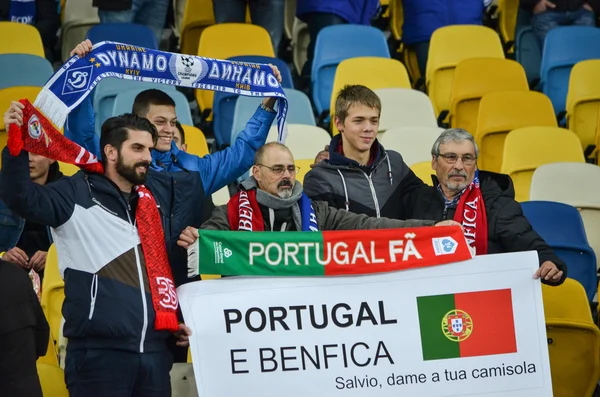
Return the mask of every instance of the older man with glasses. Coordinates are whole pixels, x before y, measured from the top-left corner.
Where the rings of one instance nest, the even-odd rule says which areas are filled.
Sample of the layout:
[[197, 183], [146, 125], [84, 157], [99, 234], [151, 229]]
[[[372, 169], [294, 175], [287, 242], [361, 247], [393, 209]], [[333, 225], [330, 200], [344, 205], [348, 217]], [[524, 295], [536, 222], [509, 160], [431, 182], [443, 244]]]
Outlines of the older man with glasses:
[[476, 255], [534, 250], [538, 252], [540, 267], [534, 276], [551, 285], [560, 285], [568, 275], [565, 263], [555, 255], [550, 247], [533, 229], [523, 214], [520, 204], [514, 200], [514, 188], [511, 178], [507, 175], [477, 170], [477, 160], [479, 151], [472, 135], [463, 129], [455, 128], [444, 131], [437, 139], [432, 148], [432, 167], [435, 172], [433, 177], [434, 185], [420, 188], [407, 195], [403, 202], [408, 216], [417, 219], [428, 219], [436, 221], [454, 220], [461, 224], [468, 242]]
[[[251, 177], [242, 183], [240, 191], [226, 205], [216, 208], [211, 218], [202, 225], [202, 229], [257, 231], [307, 231], [330, 230], [384, 229], [430, 226], [439, 226], [456, 225], [456, 221], [448, 220], [437, 223], [426, 220], [394, 220], [386, 218], [375, 218], [362, 214], [356, 214], [329, 206], [327, 202], [310, 200], [304, 193], [302, 186], [296, 179], [297, 168], [290, 150], [284, 145], [274, 142], [270, 142], [260, 148], [256, 154]], [[197, 229], [189, 227], [181, 234], [178, 244], [186, 249], [198, 238]]]

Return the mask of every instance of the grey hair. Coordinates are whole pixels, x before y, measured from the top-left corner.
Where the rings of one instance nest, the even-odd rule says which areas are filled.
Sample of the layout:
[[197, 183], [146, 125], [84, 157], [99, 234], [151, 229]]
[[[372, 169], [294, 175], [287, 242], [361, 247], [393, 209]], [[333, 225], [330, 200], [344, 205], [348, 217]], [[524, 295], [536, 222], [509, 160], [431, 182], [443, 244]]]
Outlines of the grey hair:
[[432, 147], [431, 154], [434, 156], [439, 156], [440, 152], [440, 145], [445, 144], [451, 142], [458, 142], [469, 141], [473, 143], [475, 150], [475, 157], [478, 158], [479, 150], [473, 136], [467, 131], [463, 129], [459, 128], [452, 128], [448, 129], [441, 133], [434, 143]]

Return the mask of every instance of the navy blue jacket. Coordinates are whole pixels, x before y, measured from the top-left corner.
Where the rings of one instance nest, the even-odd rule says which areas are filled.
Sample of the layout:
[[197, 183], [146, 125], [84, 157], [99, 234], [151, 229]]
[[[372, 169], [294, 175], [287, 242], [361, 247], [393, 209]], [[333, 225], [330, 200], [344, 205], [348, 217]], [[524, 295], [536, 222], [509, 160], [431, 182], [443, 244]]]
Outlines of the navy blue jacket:
[[310, 13], [327, 13], [334, 14], [342, 18], [347, 22], [351, 24], [355, 24], [370, 25], [371, 19], [375, 16], [380, 5], [380, 0], [375, 0], [302, 0], [297, 3], [296, 15], [303, 20], [303, 16]]
[[402, 41], [408, 45], [429, 41], [433, 32], [437, 29], [444, 26], [461, 24], [468, 25], [481, 25], [483, 20], [484, 6], [483, 0], [403, 0], [404, 17], [403, 34]]
[[[28, 156], [25, 151], [13, 158], [5, 147], [0, 175], [0, 197], [10, 209], [25, 219], [50, 226], [59, 259], [59, 269], [65, 281], [65, 299], [62, 312], [65, 319], [64, 334], [69, 340], [69, 348], [99, 348], [120, 349], [137, 352], [159, 351], [166, 348], [165, 340], [169, 333], [154, 331], [154, 315], [143, 253], [135, 220], [137, 195], [132, 194], [128, 203], [114, 183], [102, 175], [79, 172], [71, 177], [65, 177], [51, 184], [43, 186], [33, 183], [29, 178]], [[203, 184], [198, 172], [157, 172], [150, 169], [146, 184], [156, 199], [167, 244], [167, 252], [172, 268], [176, 284], [187, 277], [187, 252], [176, 244], [179, 235], [186, 226], [200, 226], [202, 215], [202, 201], [205, 195]]]

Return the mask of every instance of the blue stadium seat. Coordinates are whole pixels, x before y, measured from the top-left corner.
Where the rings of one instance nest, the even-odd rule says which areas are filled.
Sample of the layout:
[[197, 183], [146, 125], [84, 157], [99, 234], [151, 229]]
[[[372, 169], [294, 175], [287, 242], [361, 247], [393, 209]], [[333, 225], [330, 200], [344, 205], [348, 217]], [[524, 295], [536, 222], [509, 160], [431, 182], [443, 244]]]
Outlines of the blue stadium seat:
[[107, 23], [93, 26], [88, 32], [86, 36], [93, 44], [104, 41], [111, 41], [153, 49], [158, 49], [158, 45], [155, 37], [151, 29], [143, 25], [131, 23]]
[[[176, 112], [178, 120], [181, 124], [194, 126], [193, 121], [188, 101], [184, 94], [176, 90], [165, 91], [175, 102], [176, 108]], [[130, 112], [135, 98], [138, 94], [147, 88], [138, 88], [134, 89], [129, 89], [118, 94], [114, 100], [112, 115], [118, 115], [126, 112]]]
[[517, 19], [515, 31], [515, 55], [516, 59], [524, 68], [530, 88], [534, 89], [539, 84], [542, 50], [540, 47], [538, 39], [533, 30], [531, 23], [531, 19], [532, 13], [519, 7], [517, 15]]
[[54, 73], [53, 68], [48, 60], [37, 55], [25, 54], [0, 54], [0, 89], [19, 86], [27, 86], [42, 87]]
[[[214, 121], [213, 128], [218, 146], [228, 145], [232, 127], [235, 105], [238, 95], [230, 93], [220, 92], [215, 92], [213, 103], [213, 119]], [[294, 88], [291, 72], [287, 64], [281, 59], [263, 56], [235, 56], [227, 59], [234, 61], [268, 64], [270, 63], [278, 67], [282, 76], [282, 87], [287, 88]]]
[[[116, 96], [120, 93], [130, 89], [136, 90], [142, 88], [142, 90], [154, 88], [170, 93], [176, 90], [176, 86], [153, 83], [142, 82], [130, 80], [126, 80], [117, 78], [107, 78], [100, 81], [94, 90], [93, 95], [93, 106], [95, 114], [95, 133], [100, 136], [100, 129], [105, 120], [113, 115], [114, 101]], [[123, 109], [122, 114], [126, 111], [130, 112], [131, 108], [127, 109]]]
[[557, 115], [566, 110], [566, 99], [571, 69], [577, 63], [584, 60], [600, 58], [600, 29], [595, 27], [573, 26], [566, 26], [553, 29], [547, 34], [542, 55], [541, 72], [541, 89], [551, 100]]
[[576, 208], [566, 204], [548, 201], [529, 201], [521, 204], [524, 214], [531, 224], [534, 230], [552, 247], [554, 251], [568, 266], [568, 277], [579, 281], [583, 286], [591, 303], [598, 287], [596, 272], [596, 256], [588, 242], [581, 216]]
[[[316, 126], [316, 122], [309, 99], [303, 92], [297, 90], [283, 88], [288, 100], [288, 112], [286, 118], [286, 122], [290, 124], [303, 124]], [[239, 97], [235, 105], [234, 115], [232, 127], [230, 131], [230, 142], [234, 141], [245, 126], [256, 110], [257, 106], [262, 102], [262, 98], [250, 97]], [[276, 119], [273, 124], [276, 125]]]
[[382, 31], [376, 28], [362, 25], [345, 24], [341, 25], [328, 26], [320, 31], [316, 40], [314, 56], [312, 67], [311, 82], [312, 97], [317, 111], [320, 114], [329, 108], [335, 74], [338, 64], [345, 59], [356, 57], [379, 57], [390, 58], [389, 50], [385, 36]]

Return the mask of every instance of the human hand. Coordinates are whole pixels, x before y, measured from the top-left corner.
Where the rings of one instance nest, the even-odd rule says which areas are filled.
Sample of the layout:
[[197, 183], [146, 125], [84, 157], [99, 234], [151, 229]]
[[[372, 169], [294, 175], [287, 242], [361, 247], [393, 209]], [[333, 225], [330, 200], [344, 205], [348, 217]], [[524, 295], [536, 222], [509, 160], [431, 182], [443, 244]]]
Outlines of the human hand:
[[[275, 102], [277, 98], [275, 97], [268, 97], [270, 98], [265, 98], [262, 103], [264, 107], [268, 108], [269, 109], [273, 109]], [[275, 77], [280, 84], [282, 83], [282, 77], [281, 73], [277, 67], [278, 66], [272, 65], [274, 64], [269, 64], [269, 65], [272, 69], [274, 77]]]
[[177, 243], [180, 246], [186, 249], [190, 247], [199, 237], [198, 229], [190, 226], [188, 226], [180, 235], [179, 239]]
[[593, 12], [593, 9], [588, 3], [584, 3], [582, 7], [583, 8], [589, 11]]
[[547, 0], [540, 0], [536, 5], [533, 10], [533, 14], [538, 14], [547, 11], [548, 9], [552, 9], [557, 8], [555, 4]]
[[176, 345], [181, 347], [185, 347], [189, 346], [189, 336], [191, 336], [192, 332], [190, 328], [188, 327], [183, 323], [179, 323], [179, 330], [175, 332], [175, 336], [177, 340]]
[[23, 124], [23, 113], [24, 105], [21, 103], [16, 101], [12, 101], [10, 106], [8, 110], [4, 113], [4, 122], [7, 132], [10, 124], [15, 124], [20, 128]]
[[47, 254], [47, 253], [48, 252], [39, 250], [33, 256], [29, 261], [29, 266], [34, 269], [38, 273], [44, 270], [46, 262]]
[[70, 56], [71, 58], [74, 54], [75, 55], [79, 56], [79, 58], [83, 58], [84, 57], [91, 51], [93, 46], [91, 41], [87, 39], [80, 43], [71, 51]]
[[559, 282], [563, 275], [563, 271], [560, 271], [557, 266], [553, 262], [549, 261], [545, 261], [537, 270], [534, 275], [534, 279], [542, 278], [547, 281], [552, 281]]
[[26, 269], [30, 269], [29, 259], [25, 252], [18, 247], [14, 247], [3, 254], [2, 258], [3, 260], [16, 264]]
[[324, 149], [325, 150], [320, 151], [315, 158], [314, 164], [312, 164], [311, 163], [310, 168], [314, 168], [318, 163], [324, 160], [329, 160], [329, 145], [326, 145]]
[[445, 220], [435, 224], [434, 226], [460, 226], [462, 231], [462, 225], [459, 223], [453, 220]]

